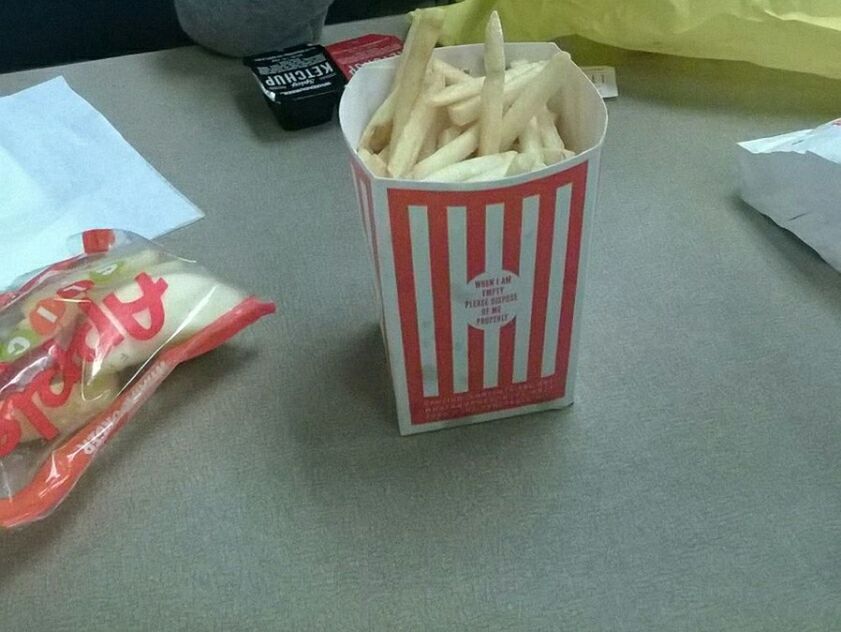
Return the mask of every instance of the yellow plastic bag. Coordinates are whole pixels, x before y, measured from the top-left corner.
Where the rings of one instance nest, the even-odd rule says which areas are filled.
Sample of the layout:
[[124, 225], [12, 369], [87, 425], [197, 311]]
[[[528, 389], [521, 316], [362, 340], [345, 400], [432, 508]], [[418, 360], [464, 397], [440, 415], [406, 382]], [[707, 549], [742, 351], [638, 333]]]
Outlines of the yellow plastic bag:
[[630, 49], [685, 56], [746, 61], [768, 67], [812, 73], [841, 79], [841, 0], [466, 0], [446, 8], [447, 16], [441, 43], [447, 45], [482, 41], [486, 19], [494, 7], [502, 18], [506, 41], [541, 41], [574, 34], [605, 44]]

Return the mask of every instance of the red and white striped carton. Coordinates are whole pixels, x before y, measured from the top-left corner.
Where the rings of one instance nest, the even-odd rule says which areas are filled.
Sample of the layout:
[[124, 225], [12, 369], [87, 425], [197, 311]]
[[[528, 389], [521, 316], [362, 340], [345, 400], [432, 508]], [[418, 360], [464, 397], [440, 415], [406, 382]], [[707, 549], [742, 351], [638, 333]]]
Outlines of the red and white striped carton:
[[[358, 160], [355, 149], [365, 125], [390, 88], [397, 59], [369, 63], [358, 70], [344, 92], [339, 111], [340, 124], [350, 150], [354, 180], [381, 303], [381, 321], [394, 388], [401, 434], [410, 434], [566, 406], [572, 403], [579, 322], [589, 228], [596, 200], [600, 153], [607, 125], [607, 113], [603, 101], [586, 75], [570, 62], [565, 85], [549, 106], [560, 115], [562, 136], [578, 156], [536, 172], [492, 182], [448, 184], [377, 178]], [[437, 49], [435, 54], [458, 67], [481, 73], [482, 45], [469, 45]], [[549, 58], [559, 50], [553, 43], [506, 44], [507, 59], [539, 60]]]

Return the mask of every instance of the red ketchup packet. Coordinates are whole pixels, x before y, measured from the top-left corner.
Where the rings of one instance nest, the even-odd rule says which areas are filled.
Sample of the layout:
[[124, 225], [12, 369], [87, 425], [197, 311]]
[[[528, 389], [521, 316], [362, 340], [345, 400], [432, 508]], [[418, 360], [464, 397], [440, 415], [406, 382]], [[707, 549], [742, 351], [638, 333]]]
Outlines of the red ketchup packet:
[[342, 72], [348, 81], [358, 68], [370, 61], [392, 57], [401, 54], [403, 43], [399, 38], [389, 35], [369, 34], [364, 36], [339, 42], [326, 46], [327, 52]]
[[62, 502], [102, 448], [135, 414], [177, 365], [211, 350], [263, 316], [275, 312], [275, 306], [221, 282], [196, 263], [173, 256], [147, 240], [127, 232], [100, 230], [82, 234], [83, 253], [47, 268], [17, 290], [0, 296], [0, 528], [20, 527], [46, 516]]

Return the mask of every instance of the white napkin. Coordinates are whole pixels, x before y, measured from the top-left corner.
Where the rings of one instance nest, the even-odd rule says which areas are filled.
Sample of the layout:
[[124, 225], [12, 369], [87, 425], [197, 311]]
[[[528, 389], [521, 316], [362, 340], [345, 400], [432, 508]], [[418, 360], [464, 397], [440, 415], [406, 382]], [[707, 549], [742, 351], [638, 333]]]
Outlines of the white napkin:
[[11, 286], [17, 277], [68, 257], [67, 242], [69, 237], [91, 228], [117, 228], [129, 230], [151, 239], [202, 218], [204, 214], [173, 187], [127, 143], [100, 113], [71, 89], [62, 76], [13, 95], [0, 98], [0, 244], [0, 290]]
[[814, 129], [803, 130], [778, 136], [739, 143], [740, 153], [741, 196], [746, 202], [784, 228], [788, 229], [809, 245], [834, 268], [841, 271], [841, 118]]

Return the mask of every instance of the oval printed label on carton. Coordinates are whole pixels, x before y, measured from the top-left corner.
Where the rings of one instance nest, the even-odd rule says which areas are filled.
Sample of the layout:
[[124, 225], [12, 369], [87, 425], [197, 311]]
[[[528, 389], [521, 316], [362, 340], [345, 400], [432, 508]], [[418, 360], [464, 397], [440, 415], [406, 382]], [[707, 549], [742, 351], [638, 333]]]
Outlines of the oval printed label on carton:
[[509, 271], [501, 270], [497, 272], [485, 272], [475, 277], [466, 284], [462, 291], [458, 294], [461, 305], [464, 310], [466, 322], [474, 327], [482, 329], [498, 329], [512, 321], [516, 317], [519, 306], [519, 279], [517, 275]]

